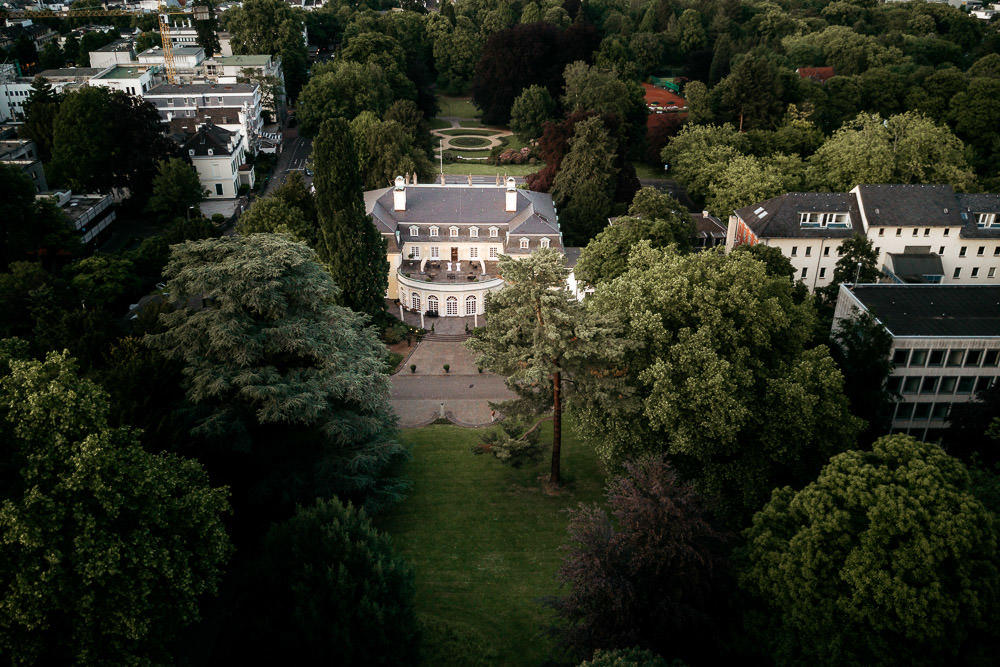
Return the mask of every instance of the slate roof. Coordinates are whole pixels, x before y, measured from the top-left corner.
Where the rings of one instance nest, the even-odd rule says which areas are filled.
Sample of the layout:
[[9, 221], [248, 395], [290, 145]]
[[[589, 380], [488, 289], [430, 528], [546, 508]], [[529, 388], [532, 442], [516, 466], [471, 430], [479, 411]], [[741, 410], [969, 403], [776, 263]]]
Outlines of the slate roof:
[[[849, 193], [788, 193], [771, 199], [736, 210], [736, 215], [748, 225], [757, 236], [765, 238], [848, 238], [856, 232], [864, 232], [855, 196]], [[849, 212], [851, 227], [838, 229], [818, 228], [801, 228], [799, 220], [799, 212]]]
[[507, 225], [513, 234], [559, 234], [555, 211], [549, 195], [522, 190], [518, 190], [517, 212], [505, 211], [505, 190], [494, 186], [472, 187], [461, 186], [411, 185], [406, 188], [406, 211], [394, 211], [392, 188], [366, 192], [366, 204], [378, 224], [392, 230], [410, 224], [435, 224], [439, 226]]
[[890, 226], [961, 227], [963, 223], [959, 213], [959, 204], [953, 189], [950, 185], [860, 185], [855, 187], [869, 227]]
[[242, 94], [249, 95], [253, 93], [256, 88], [256, 84], [241, 83], [225, 84], [206, 83], [190, 84], [175, 84], [163, 83], [147, 91], [146, 96], [174, 95], [179, 96], [187, 95], [222, 94]]
[[574, 268], [582, 252], [583, 248], [581, 247], [566, 247], [562, 250], [564, 251], [566, 267], [570, 269]]
[[233, 154], [238, 147], [237, 143], [231, 150], [230, 145], [236, 133], [212, 124], [207, 124], [200, 127], [196, 133], [190, 136], [183, 144], [184, 151], [195, 150], [194, 156], [208, 156], [208, 150], [213, 149], [213, 156], [228, 156]]
[[895, 336], [993, 337], [1000, 337], [1000, 286], [972, 285], [900, 285], [880, 284], [855, 286], [852, 291], [853, 296]]
[[1000, 224], [1000, 194], [957, 194], [957, 198], [963, 223], [963, 227], [960, 236], [968, 238], [1000, 238], [1000, 227], [989, 227], [979, 228], [976, 223], [976, 213], [996, 213]]
[[695, 226], [695, 236], [701, 238], [706, 238], [710, 237], [719, 238], [724, 238], [727, 233], [727, 227], [718, 219], [710, 215], [705, 212], [700, 213], [692, 213], [691, 216]]

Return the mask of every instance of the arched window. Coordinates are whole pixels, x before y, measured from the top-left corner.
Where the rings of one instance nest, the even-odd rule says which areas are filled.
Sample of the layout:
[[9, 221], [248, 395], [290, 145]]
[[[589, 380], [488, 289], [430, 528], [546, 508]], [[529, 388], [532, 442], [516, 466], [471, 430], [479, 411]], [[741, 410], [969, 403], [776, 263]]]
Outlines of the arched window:
[[550, 246], [550, 239], [546, 237], [547, 238], [542, 238], [540, 241], [540, 247], [543, 248], [549, 248]]
[[478, 227], [470, 227], [469, 232], [470, 237], [473, 238], [478, 238]]
[[520, 249], [528, 249], [529, 247], [529, 239], [525, 238], [521, 238], [520, 241]]
[[421, 307], [421, 302], [420, 295], [415, 292], [411, 294], [411, 305], [412, 309], [419, 312]]
[[477, 299], [475, 295], [470, 295], [466, 298], [465, 305], [465, 315], [468, 316], [476, 314]]
[[449, 229], [449, 233], [451, 238], [455, 238], [458, 237], [458, 231], [459, 231], [457, 226], [451, 226]]
[[430, 229], [430, 236], [433, 237], [437, 237], [438, 235], [439, 228], [436, 226], [431, 226]]
[[427, 309], [429, 312], [438, 313], [438, 298], [434, 295], [430, 295], [427, 299]]
[[456, 297], [452, 296], [447, 298], [446, 303], [446, 315], [451, 316], [458, 316], [458, 301]]
[[489, 230], [489, 235], [494, 238], [498, 236], [498, 228], [496, 227], [490, 227]]
[[410, 226], [409, 229], [409, 236], [414, 237], [418, 236], [418, 227], [416, 226]]

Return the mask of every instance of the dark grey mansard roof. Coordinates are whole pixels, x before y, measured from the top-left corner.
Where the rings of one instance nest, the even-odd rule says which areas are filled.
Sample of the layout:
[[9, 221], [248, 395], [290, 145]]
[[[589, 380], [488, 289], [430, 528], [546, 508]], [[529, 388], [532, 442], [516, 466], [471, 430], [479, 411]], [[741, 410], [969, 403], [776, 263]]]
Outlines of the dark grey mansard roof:
[[951, 185], [894, 185], [862, 185], [856, 187], [869, 227], [892, 226], [960, 227], [963, 223], [959, 211], [959, 203]]
[[[855, 196], [849, 193], [788, 193], [777, 197], [736, 210], [736, 215], [742, 220], [760, 237], [781, 238], [829, 238], [850, 237], [856, 232], [863, 232], [863, 227]], [[842, 229], [812, 228], [801, 228], [798, 215], [802, 212], [849, 212], [852, 226]]]
[[[517, 212], [505, 212], [506, 193], [504, 188], [495, 186], [464, 186], [408, 185], [406, 189], [406, 211], [394, 211], [392, 187], [365, 193], [366, 207], [378, 229], [383, 232], [394, 232], [398, 227], [406, 238], [405, 226], [411, 224], [435, 224], [443, 228], [450, 225], [469, 226], [505, 226], [513, 234], [559, 235], [559, 229], [551, 195], [523, 190], [517, 190]], [[463, 227], [462, 236], [467, 239], [467, 232]]]
[[1000, 238], [1000, 227], [988, 228], [978, 228], [976, 222], [976, 213], [995, 213], [1000, 219], [1000, 194], [957, 194], [963, 225], [961, 236], [967, 238]]
[[974, 285], [913, 285], [881, 284], [877, 285], [859, 285], [853, 288], [852, 293], [872, 315], [879, 319], [894, 336], [973, 336], [977, 337], [1000, 336], [1000, 286]]

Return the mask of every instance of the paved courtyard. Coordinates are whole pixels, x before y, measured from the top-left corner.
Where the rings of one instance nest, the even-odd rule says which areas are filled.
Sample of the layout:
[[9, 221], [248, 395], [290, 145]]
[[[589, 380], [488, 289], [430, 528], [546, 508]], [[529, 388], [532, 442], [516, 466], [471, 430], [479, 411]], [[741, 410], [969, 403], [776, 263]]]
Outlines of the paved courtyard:
[[[488, 402], [512, 399], [515, 395], [505, 387], [503, 378], [489, 373], [479, 373], [471, 353], [459, 342], [422, 341], [407, 360], [400, 371], [392, 376], [391, 402], [403, 427], [415, 426], [427, 423], [447, 413], [456, 421], [468, 425], [488, 424], [493, 420]], [[443, 366], [449, 363], [449, 372], [445, 373]], [[417, 366], [415, 372], [411, 372], [410, 364]]]

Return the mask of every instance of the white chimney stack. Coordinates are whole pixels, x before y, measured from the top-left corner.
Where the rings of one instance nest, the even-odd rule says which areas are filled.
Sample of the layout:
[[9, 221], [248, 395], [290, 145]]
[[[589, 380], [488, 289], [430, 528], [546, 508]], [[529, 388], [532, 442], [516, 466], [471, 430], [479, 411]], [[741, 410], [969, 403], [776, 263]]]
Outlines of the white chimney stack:
[[395, 180], [395, 185], [393, 194], [394, 208], [395, 211], [406, 211], [406, 194], [405, 190], [406, 180], [403, 176], [397, 176]]
[[506, 201], [505, 212], [516, 212], [517, 208], [517, 195], [516, 182], [513, 177], [508, 177], [506, 180]]

